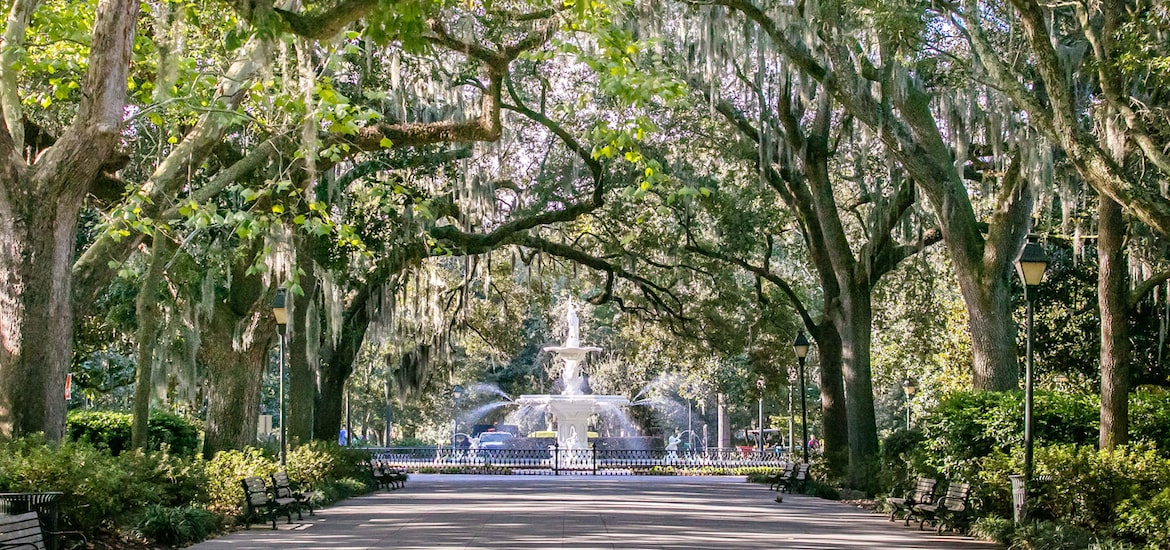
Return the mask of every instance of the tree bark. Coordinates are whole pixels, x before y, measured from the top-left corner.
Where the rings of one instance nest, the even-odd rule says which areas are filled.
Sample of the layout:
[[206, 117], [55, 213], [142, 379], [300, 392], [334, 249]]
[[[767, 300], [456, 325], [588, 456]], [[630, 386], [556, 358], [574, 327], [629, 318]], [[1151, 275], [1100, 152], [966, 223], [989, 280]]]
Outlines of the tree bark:
[[[1016, 324], [1012, 319], [1010, 273], [1005, 267], [998, 269], [993, 281], [984, 281], [990, 274], [955, 269], [966, 306], [973, 349], [980, 350], [973, 354], [972, 387], [979, 390], [1002, 391], [1019, 388], [1019, 376], [1017, 367], [1018, 353], [1016, 338]], [[1009, 369], [1002, 366], [1009, 360], [1013, 367]]]
[[1129, 351], [1128, 330], [1128, 285], [1127, 268], [1124, 252], [1127, 229], [1121, 205], [1102, 194], [1099, 198], [1098, 280], [1101, 323], [1101, 403], [1099, 444], [1101, 449], [1110, 449], [1128, 442]]
[[340, 342], [336, 347], [329, 340], [322, 345], [318, 375], [318, 392], [315, 404], [313, 433], [316, 439], [324, 441], [337, 441], [344, 416], [343, 400], [345, 384], [353, 369], [353, 362], [364, 341], [365, 332], [370, 322], [367, 305], [367, 299], [371, 284], [367, 284], [348, 308], [345, 316]]

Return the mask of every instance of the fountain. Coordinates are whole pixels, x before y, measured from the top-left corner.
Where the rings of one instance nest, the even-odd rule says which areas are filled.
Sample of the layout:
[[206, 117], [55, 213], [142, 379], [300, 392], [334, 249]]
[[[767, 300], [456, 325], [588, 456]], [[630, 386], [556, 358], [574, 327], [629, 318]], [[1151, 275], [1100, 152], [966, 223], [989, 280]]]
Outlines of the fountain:
[[556, 441], [561, 449], [576, 450], [587, 448], [588, 421], [592, 415], [601, 411], [604, 406], [613, 408], [629, 406], [629, 399], [619, 395], [596, 395], [583, 393], [584, 378], [581, 374], [580, 365], [590, 351], [602, 351], [597, 347], [581, 346], [579, 320], [574, 305], [570, 302], [567, 313], [568, 333], [563, 346], [544, 347], [544, 351], [555, 352], [564, 362], [562, 377], [563, 390], [560, 395], [537, 394], [521, 395], [515, 402], [520, 405], [539, 406], [551, 413], [557, 422]]

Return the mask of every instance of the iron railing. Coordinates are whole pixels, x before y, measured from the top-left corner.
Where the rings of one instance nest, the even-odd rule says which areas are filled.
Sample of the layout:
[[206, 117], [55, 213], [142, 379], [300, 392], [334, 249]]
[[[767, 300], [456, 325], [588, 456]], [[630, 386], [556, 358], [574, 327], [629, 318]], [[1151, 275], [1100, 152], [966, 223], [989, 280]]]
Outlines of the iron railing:
[[475, 449], [459, 447], [401, 448], [374, 448], [372, 458], [381, 465], [415, 471], [454, 471], [546, 475], [578, 474], [595, 475], [627, 475], [656, 470], [734, 470], [759, 467], [780, 467], [792, 460], [787, 453], [771, 451], [756, 451], [746, 452], [736, 449], [710, 449], [705, 451], [608, 449], [592, 446], [585, 448], [564, 448], [552, 446], [546, 449], [484, 448]]

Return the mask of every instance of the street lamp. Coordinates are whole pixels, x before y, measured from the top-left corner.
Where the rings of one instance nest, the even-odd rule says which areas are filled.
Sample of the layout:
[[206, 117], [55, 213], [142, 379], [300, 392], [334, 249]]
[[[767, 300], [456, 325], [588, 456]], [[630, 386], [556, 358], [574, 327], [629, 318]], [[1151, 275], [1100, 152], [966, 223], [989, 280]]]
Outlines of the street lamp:
[[1016, 264], [1017, 270], [1025, 285], [1025, 297], [1027, 301], [1026, 326], [1027, 336], [1026, 347], [1025, 400], [1025, 431], [1024, 435], [1025, 451], [1024, 465], [1025, 501], [1026, 502], [1027, 487], [1031, 482], [1033, 471], [1033, 386], [1034, 382], [1033, 363], [1033, 340], [1034, 304], [1039, 286], [1043, 280], [1049, 259], [1040, 243], [1030, 242], [1025, 245]]
[[911, 402], [917, 390], [917, 382], [911, 377], [906, 379], [901, 384], [907, 400], [906, 405], [906, 428], [908, 431], [911, 427], [911, 407], [910, 409]]
[[759, 393], [758, 422], [759, 429], [757, 446], [761, 457], [764, 451], [763, 436], [764, 438], [763, 409], [763, 394], [765, 386], [765, 379], [761, 376], [756, 383]]
[[455, 448], [457, 444], [456, 438], [457, 430], [457, 420], [459, 400], [463, 393], [463, 388], [459, 385], [455, 385], [452, 391], [453, 399], [452, 441], [452, 447]]
[[287, 430], [286, 423], [284, 382], [285, 360], [285, 337], [288, 314], [286, 307], [286, 293], [285, 289], [278, 289], [272, 304], [272, 310], [277, 325], [279, 342], [279, 367], [278, 371], [280, 439], [279, 461], [282, 466], [286, 465], [287, 447]]
[[798, 365], [800, 384], [801, 410], [802, 416], [802, 434], [803, 462], [808, 464], [808, 435], [807, 422], [804, 369], [805, 361], [810, 348], [810, 343], [803, 331], [799, 331], [793, 343], [793, 348], [798, 361]]

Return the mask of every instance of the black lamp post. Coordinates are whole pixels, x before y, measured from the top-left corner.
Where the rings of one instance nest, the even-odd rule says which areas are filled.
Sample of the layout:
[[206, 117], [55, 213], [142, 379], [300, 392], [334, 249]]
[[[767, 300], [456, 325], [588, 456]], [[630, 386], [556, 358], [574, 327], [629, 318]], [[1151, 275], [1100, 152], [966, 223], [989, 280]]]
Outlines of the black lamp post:
[[808, 435], [807, 422], [804, 369], [805, 361], [810, 347], [810, 343], [803, 331], [799, 331], [793, 343], [793, 348], [798, 361], [798, 368], [799, 372], [801, 405], [802, 423], [802, 436], [803, 462], [808, 464]]
[[1030, 241], [1024, 248], [1017, 262], [1017, 270], [1026, 287], [1025, 296], [1027, 301], [1026, 328], [1027, 333], [1025, 387], [1025, 427], [1024, 440], [1025, 446], [1024, 473], [1025, 491], [1032, 478], [1033, 472], [1033, 386], [1034, 382], [1033, 363], [1033, 313], [1035, 300], [1039, 285], [1043, 280], [1049, 259], [1040, 244]]
[[279, 289], [272, 304], [272, 310], [277, 325], [279, 341], [279, 355], [278, 360], [279, 364], [278, 375], [280, 438], [280, 444], [279, 459], [282, 466], [286, 465], [287, 449], [287, 434], [285, 406], [284, 376], [285, 368], [285, 337], [288, 314], [286, 307], [286, 293], [285, 289]]
[[457, 444], [456, 438], [457, 436], [457, 421], [459, 401], [463, 393], [463, 388], [459, 385], [455, 385], [452, 390], [453, 400], [452, 438], [452, 446], [454, 450]]
[[913, 377], [903, 380], [902, 387], [907, 400], [906, 405], [906, 428], [908, 431], [911, 427], [911, 402], [917, 390], [917, 383]]
[[758, 379], [756, 384], [759, 391], [758, 422], [759, 429], [757, 446], [759, 453], [762, 457], [764, 450], [764, 446], [763, 442], [764, 436], [763, 409], [763, 394], [765, 386], [765, 379], [762, 377]]

